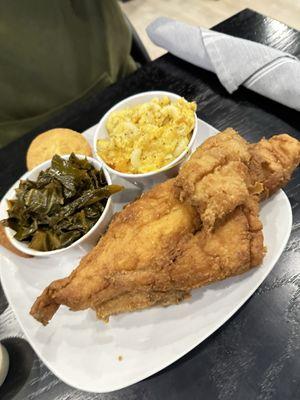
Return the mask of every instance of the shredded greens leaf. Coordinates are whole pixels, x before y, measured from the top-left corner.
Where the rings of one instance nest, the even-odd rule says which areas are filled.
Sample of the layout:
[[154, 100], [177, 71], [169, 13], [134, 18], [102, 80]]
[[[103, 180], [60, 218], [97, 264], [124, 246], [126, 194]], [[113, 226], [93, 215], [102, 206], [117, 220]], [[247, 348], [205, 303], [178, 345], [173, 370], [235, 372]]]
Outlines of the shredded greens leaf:
[[8, 218], [0, 222], [5, 226], [9, 227], [16, 232], [14, 236], [18, 241], [27, 241], [30, 248], [41, 251], [48, 251], [67, 247], [90, 230], [102, 214], [109, 196], [123, 189], [118, 185], [107, 185], [103, 170], [98, 170], [86, 159], [79, 159], [72, 153], [67, 161], [56, 154], [52, 159], [51, 166], [46, 170], [40, 172], [37, 181], [26, 180], [21, 182], [16, 190], [16, 198], [8, 201]]

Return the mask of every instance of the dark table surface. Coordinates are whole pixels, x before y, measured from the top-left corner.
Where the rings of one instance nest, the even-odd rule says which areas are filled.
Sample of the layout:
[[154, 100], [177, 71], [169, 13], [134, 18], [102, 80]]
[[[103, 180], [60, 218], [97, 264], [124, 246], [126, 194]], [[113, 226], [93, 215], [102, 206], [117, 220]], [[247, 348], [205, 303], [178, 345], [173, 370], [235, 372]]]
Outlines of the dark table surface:
[[[11, 366], [8, 377], [0, 391], [0, 399], [37, 400], [126, 399], [224, 399], [265, 399], [291, 400], [300, 399], [300, 275], [299, 271], [300, 261], [300, 168], [285, 189], [292, 205], [294, 222], [290, 239], [284, 252], [272, 272], [252, 297], [229, 321], [210, 337], [181, 359], [159, 373], [131, 387], [109, 394], [92, 394], [78, 391], [66, 385], [54, 376], [37, 357], [25, 340], [0, 287], [0, 338], [6, 346], [11, 356]], [[30, 142], [38, 132], [54, 127], [67, 127], [82, 131], [95, 124], [104, 113], [117, 102], [130, 95], [147, 90], [168, 90], [198, 102], [198, 117], [221, 130], [231, 125], [250, 141], [257, 141], [260, 137], [285, 132], [300, 138], [299, 113], [241, 88], [233, 95], [229, 95], [222, 87], [215, 75], [195, 67], [170, 55], [166, 55], [141, 68], [132, 75], [92, 97], [85, 103], [79, 102], [73, 105], [62, 115], [0, 150], [0, 167], [1, 196], [25, 170], [25, 153]], [[283, 50], [300, 57], [300, 33], [279, 22], [247, 9], [214, 27], [215, 30], [262, 43]]]

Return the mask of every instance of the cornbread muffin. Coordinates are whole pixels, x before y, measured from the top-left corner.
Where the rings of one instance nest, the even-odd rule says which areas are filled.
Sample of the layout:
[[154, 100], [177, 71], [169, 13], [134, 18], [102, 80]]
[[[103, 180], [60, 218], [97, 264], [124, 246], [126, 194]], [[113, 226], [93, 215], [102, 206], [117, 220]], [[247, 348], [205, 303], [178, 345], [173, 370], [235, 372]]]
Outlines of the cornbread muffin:
[[80, 154], [88, 156], [92, 156], [92, 151], [90, 146], [86, 139], [79, 133], [70, 129], [62, 128], [56, 128], [40, 134], [32, 141], [27, 152], [26, 161], [28, 170], [32, 169], [43, 162], [52, 158], [55, 154], [62, 155], [69, 154], [73, 152], [76, 154]]

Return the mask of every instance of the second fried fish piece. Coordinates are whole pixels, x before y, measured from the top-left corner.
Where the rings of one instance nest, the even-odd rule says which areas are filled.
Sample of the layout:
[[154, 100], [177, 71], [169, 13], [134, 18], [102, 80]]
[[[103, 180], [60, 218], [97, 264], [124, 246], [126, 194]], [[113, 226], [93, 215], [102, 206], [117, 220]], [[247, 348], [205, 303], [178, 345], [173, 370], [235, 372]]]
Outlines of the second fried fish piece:
[[298, 165], [300, 160], [300, 141], [286, 134], [277, 135], [268, 140], [264, 139], [255, 144], [250, 144], [230, 127], [224, 131], [206, 140], [193, 154], [188, 162], [183, 165], [175, 182], [181, 200], [189, 203], [197, 208], [205, 230], [210, 231], [214, 226], [216, 221], [248, 201], [249, 196], [256, 196], [260, 200], [268, 197], [286, 184], [290, 178], [292, 173]]
[[175, 184], [179, 189], [179, 196], [182, 201], [186, 201], [197, 208], [205, 229], [211, 231], [216, 221], [232, 211], [238, 206], [244, 204], [250, 196], [249, 190], [251, 183], [247, 166], [250, 161], [251, 156], [248, 149], [249, 145], [237, 132], [230, 128], [206, 140], [193, 154], [188, 162], [183, 165], [177, 178]]

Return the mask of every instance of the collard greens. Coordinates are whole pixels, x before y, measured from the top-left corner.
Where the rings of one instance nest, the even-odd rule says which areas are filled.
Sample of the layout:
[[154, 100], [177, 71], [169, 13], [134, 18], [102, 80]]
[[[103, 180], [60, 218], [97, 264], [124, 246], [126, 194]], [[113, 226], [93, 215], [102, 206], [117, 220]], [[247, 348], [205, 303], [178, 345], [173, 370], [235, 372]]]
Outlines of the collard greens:
[[107, 185], [103, 171], [97, 169], [85, 159], [79, 159], [72, 153], [67, 161], [56, 154], [53, 158], [50, 167], [46, 170], [40, 172], [37, 181], [24, 180], [16, 190], [16, 198], [8, 201], [8, 218], [2, 221], [3, 225], [7, 226], [17, 232], [14, 236], [17, 240], [29, 242], [29, 247], [41, 251], [50, 251], [68, 246], [89, 231], [102, 214], [108, 197], [123, 188], [117, 185]]

